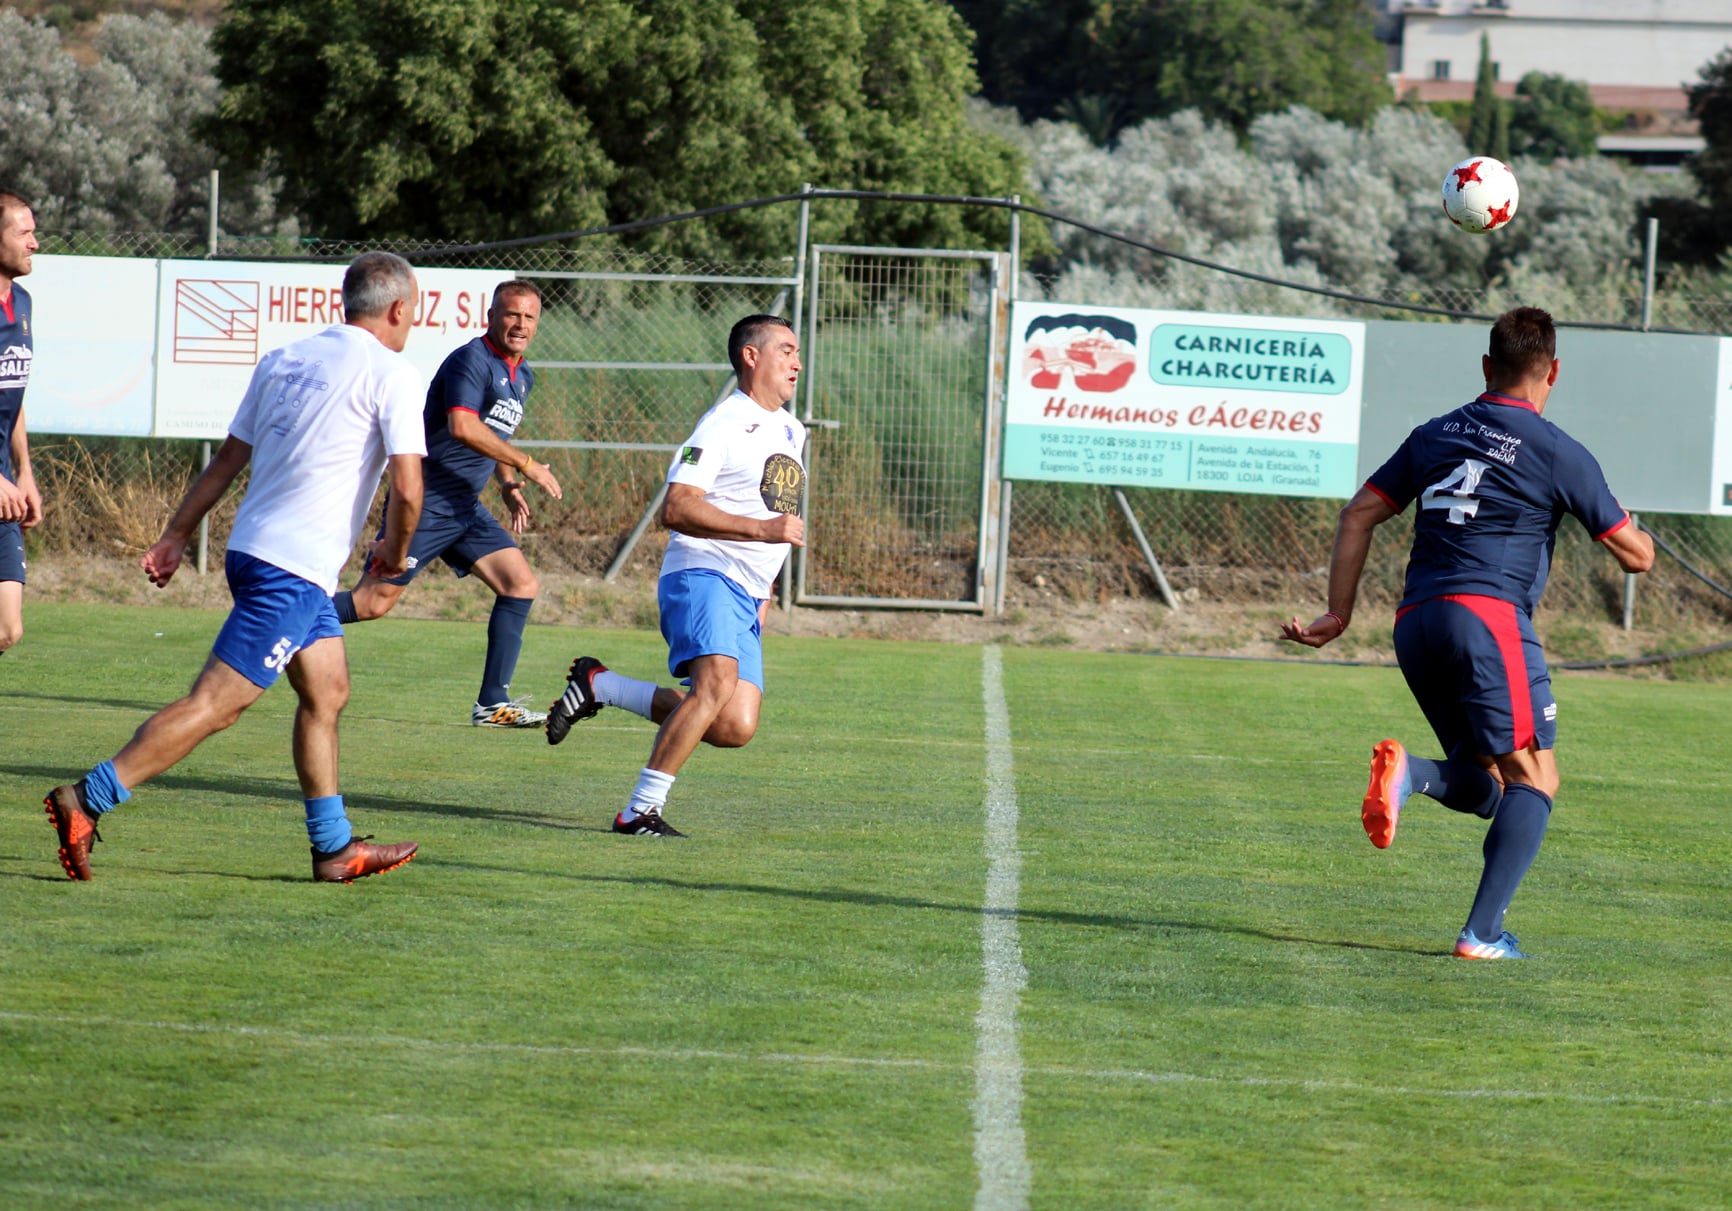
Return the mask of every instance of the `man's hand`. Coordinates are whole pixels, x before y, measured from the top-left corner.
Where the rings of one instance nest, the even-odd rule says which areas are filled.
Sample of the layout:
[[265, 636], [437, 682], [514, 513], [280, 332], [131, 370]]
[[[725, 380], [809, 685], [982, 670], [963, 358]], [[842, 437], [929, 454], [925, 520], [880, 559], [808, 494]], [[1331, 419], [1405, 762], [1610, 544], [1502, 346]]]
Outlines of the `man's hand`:
[[29, 525], [31, 507], [28, 495], [10, 481], [0, 477], [0, 522], [17, 522]]
[[549, 465], [544, 463], [537, 463], [532, 459], [518, 472], [526, 479], [534, 483], [556, 500], [562, 499], [562, 492], [560, 486]]
[[514, 486], [503, 493], [504, 501], [510, 513], [509, 528], [514, 534], [521, 535], [527, 532], [532, 519], [532, 515], [521, 486]]
[[1341, 635], [1346, 629], [1339, 616], [1333, 613], [1325, 613], [1308, 625], [1304, 625], [1296, 615], [1281, 626], [1282, 637], [1287, 640], [1319, 649]]
[[378, 580], [383, 580], [398, 576], [408, 570], [408, 559], [406, 547], [394, 555], [390, 553], [383, 539], [376, 539], [370, 544], [364, 567], [365, 573]]
[[185, 540], [164, 535], [142, 557], [140, 565], [153, 585], [158, 588], [166, 587], [182, 562], [186, 545]]
[[773, 517], [765, 520], [760, 524], [765, 528], [760, 541], [767, 543], [787, 543], [797, 547], [803, 547], [805, 526], [802, 518], [795, 514], [777, 514]]

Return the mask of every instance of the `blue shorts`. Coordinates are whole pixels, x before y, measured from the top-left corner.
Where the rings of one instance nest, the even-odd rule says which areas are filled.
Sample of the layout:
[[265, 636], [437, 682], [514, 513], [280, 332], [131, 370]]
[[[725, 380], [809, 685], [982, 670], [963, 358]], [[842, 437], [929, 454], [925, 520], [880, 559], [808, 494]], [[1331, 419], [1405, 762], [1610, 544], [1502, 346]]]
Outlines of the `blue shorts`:
[[322, 638], [343, 636], [331, 597], [322, 587], [250, 555], [232, 550], [228, 551], [224, 567], [235, 604], [213, 644], [212, 654], [261, 688], [270, 688], [299, 650]]
[[0, 523], [0, 581], [25, 582], [25, 551], [22, 526], [17, 522]]
[[386, 583], [406, 585], [433, 559], [441, 558], [461, 577], [469, 575], [474, 564], [489, 553], [518, 546], [511, 533], [477, 500], [471, 509], [453, 516], [434, 512], [423, 511], [409, 548], [409, 567], [400, 576], [386, 579]]
[[1555, 746], [1557, 709], [1541, 644], [1526, 613], [1510, 603], [1485, 596], [1449, 595], [1422, 602], [1398, 612], [1394, 632], [1395, 650], [1406, 681], [1449, 757], [1496, 756], [1535, 747], [1549, 750]]
[[675, 677], [686, 678], [691, 662], [699, 656], [718, 655], [733, 657], [738, 663], [738, 676], [763, 691], [764, 681], [758, 601], [736, 582], [721, 573], [707, 570], [686, 570], [662, 575], [657, 586], [661, 631], [669, 646], [668, 668]]

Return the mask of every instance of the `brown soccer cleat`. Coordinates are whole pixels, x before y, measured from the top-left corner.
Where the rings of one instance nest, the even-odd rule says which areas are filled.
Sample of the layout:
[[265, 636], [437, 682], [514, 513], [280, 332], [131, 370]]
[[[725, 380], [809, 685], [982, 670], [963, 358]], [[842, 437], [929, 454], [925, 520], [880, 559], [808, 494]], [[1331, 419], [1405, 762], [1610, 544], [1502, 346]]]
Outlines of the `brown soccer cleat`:
[[54, 826], [60, 843], [58, 851], [59, 859], [69, 878], [76, 881], [90, 881], [92, 876], [88, 859], [93, 842], [101, 839], [95, 825], [96, 818], [84, 806], [83, 783], [56, 786], [44, 799], [45, 811]]
[[417, 842], [409, 842], [392, 845], [369, 845], [372, 836], [352, 839], [343, 849], [329, 853], [311, 852], [314, 881], [350, 883], [357, 879], [392, 870], [409, 862], [417, 851]]

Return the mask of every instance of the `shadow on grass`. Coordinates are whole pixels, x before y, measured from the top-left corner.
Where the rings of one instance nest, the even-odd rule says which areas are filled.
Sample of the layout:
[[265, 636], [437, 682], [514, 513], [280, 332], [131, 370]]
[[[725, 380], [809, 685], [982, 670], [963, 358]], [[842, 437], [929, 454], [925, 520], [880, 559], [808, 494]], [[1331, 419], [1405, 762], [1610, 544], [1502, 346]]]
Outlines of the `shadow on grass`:
[[1165, 918], [1147, 918], [1038, 909], [989, 910], [973, 904], [948, 904], [920, 898], [854, 890], [797, 888], [745, 883], [681, 880], [662, 877], [583, 874], [554, 871], [527, 871], [475, 863], [417, 857], [423, 865], [494, 874], [516, 874], [589, 883], [650, 887], [692, 892], [771, 896], [786, 899], [864, 906], [943, 911], [973, 917], [991, 914], [1011, 916], [1020, 921], [1126, 930], [1166, 930], [1236, 936], [1290, 944], [1408, 954], [1429, 958], [1448, 958], [1447, 952], [1435, 949], [1378, 944], [1333, 938], [1315, 938], [1248, 927]]
[[[345, 792], [345, 806], [353, 819], [359, 814], [358, 831], [368, 813], [413, 813], [573, 832], [607, 832], [608, 827], [574, 822], [531, 811], [438, 802], [365, 793]], [[148, 781], [139, 792], [136, 809], [131, 803], [121, 809], [115, 822], [122, 823], [137, 810], [148, 813], [151, 796], [174, 791], [205, 794], [242, 795], [280, 803], [297, 803], [302, 797], [298, 784], [290, 778], [272, 778], [237, 776], [209, 777], [177, 773], [171, 770]], [[81, 777], [83, 772], [66, 768], [0, 762], [0, 773], [41, 782], [43, 794], [55, 786]]]
[[117, 708], [139, 711], [145, 717], [153, 714], [179, 697], [147, 701], [126, 699], [103, 695], [95, 696], [60, 693], [7, 690], [8, 700], [30, 700], [63, 704], [74, 704]]

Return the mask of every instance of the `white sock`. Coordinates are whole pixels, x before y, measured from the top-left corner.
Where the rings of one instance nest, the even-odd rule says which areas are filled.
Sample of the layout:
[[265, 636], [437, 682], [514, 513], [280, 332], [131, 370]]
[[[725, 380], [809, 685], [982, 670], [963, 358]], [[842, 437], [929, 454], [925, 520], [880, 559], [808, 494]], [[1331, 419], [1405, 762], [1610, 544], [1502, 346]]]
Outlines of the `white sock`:
[[652, 703], [657, 687], [655, 682], [635, 680], [609, 670], [596, 673], [593, 679], [593, 688], [599, 701], [606, 705], [621, 708], [646, 719], [651, 718]]
[[622, 821], [628, 822], [642, 814], [660, 814], [675, 781], [674, 775], [646, 768], [640, 771], [640, 777], [626, 808], [621, 814]]

